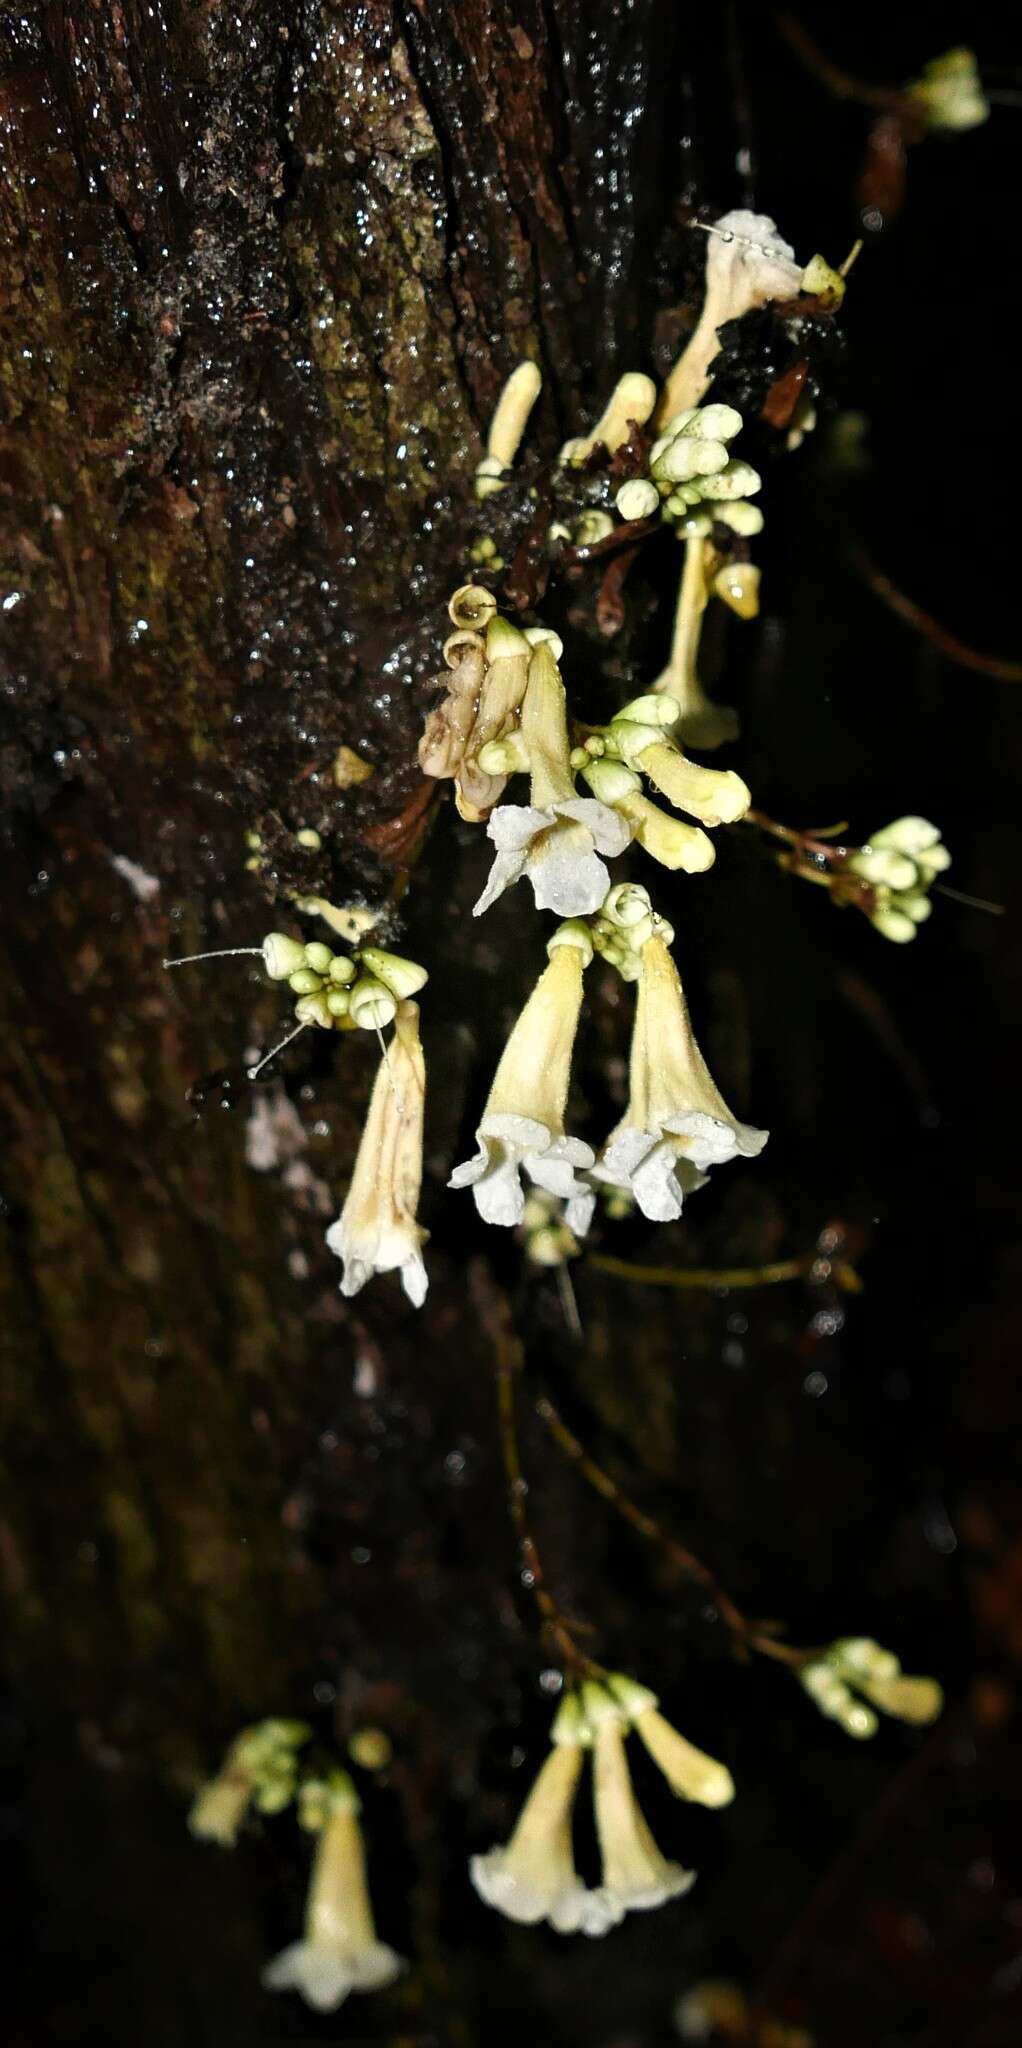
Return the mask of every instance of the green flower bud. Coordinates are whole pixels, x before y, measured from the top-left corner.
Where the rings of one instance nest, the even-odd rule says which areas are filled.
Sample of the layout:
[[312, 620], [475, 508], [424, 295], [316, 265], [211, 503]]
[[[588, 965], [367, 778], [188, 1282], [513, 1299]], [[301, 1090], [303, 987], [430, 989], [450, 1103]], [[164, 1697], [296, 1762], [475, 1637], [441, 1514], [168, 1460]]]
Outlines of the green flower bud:
[[364, 968], [397, 998], [404, 1000], [414, 996], [425, 984], [428, 978], [427, 971], [416, 963], [378, 948], [361, 948], [359, 955], [360, 965]]
[[315, 941], [305, 944], [305, 961], [307, 966], [320, 976], [324, 976], [328, 974], [333, 956], [330, 948], [322, 942]]
[[305, 965], [305, 949], [303, 944], [283, 933], [272, 932], [263, 939], [262, 950], [265, 968], [269, 978], [275, 981], [283, 981]]
[[299, 995], [310, 995], [319, 991], [322, 986], [322, 980], [320, 976], [307, 966], [303, 966], [288, 976], [288, 983], [293, 992]]
[[396, 1013], [397, 1003], [393, 993], [378, 979], [368, 976], [359, 978], [350, 992], [349, 1014], [355, 1024], [364, 1029], [377, 1030], [392, 1022]]

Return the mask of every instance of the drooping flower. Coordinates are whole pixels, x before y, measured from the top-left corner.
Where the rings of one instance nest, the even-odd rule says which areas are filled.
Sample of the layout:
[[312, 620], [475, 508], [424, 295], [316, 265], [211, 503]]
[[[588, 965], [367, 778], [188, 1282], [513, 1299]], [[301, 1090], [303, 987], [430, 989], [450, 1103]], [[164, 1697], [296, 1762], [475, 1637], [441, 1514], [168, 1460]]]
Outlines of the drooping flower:
[[571, 1058], [581, 1005], [584, 969], [592, 958], [592, 942], [584, 925], [570, 922], [559, 927], [548, 944], [549, 962], [515, 1025], [500, 1060], [477, 1133], [478, 1155], [454, 1169], [449, 1184], [453, 1189], [472, 1186], [477, 1210], [485, 1222], [509, 1226], [521, 1223], [525, 1200], [520, 1178], [522, 1170], [539, 1187], [566, 1200], [565, 1223], [575, 1235], [585, 1234], [595, 1201], [591, 1190], [577, 1178], [577, 1171], [593, 1165], [592, 1147], [564, 1133]]
[[717, 1090], [694, 1037], [677, 968], [664, 940], [654, 935], [642, 947], [630, 1060], [630, 1094], [625, 1116], [606, 1144], [594, 1172], [596, 1178], [631, 1189], [644, 1215], [655, 1222], [673, 1220], [680, 1216], [685, 1193], [701, 1184], [705, 1169], [738, 1156], [754, 1157], [764, 1148], [768, 1134], [736, 1119]]
[[415, 1221], [422, 1173], [425, 1068], [419, 1033], [419, 1009], [407, 999], [397, 1005], [391, 1044], [378, 1069], [348, 1194], [340, 1215], [326, 1233], [327, 1246], [344, 1261], [341, 1290], [347, 1297], [356, 1294], [374, 1274], [399, 1269], [405, 1293], [415, 1306], [422, 1306], [429, 1284], [421, 1250], [427, 1234]]
[[602, 1862], [601, 1888], [609, 1909], [621, 1912], [652, 1909], [688, 1891], [696, 1875], [663, 1857], [641, 1812], [633, 1787], [625, 1748], [626, 1720], [622, 1708], [601, 1688], [586, 1686], [584, 1696], [585, 1711], [594, 1731], [594, 1796], [596, 1827]]
[[530, 771], [530, 803], [526, 806], [499, 806], [490, 816], [487, 833], [497, 850], [487, 885], [473, 912], [482, 915], [510, 885], [525, 876], [532, 884], [537, 906], [570, 918], [596, 911], [609, 888], [609, 875], [601, 855], [612, 857], [622, 852], [633, 834], [629, 823], [595, 798], [578, 798], [570, 766], [565, 691], [549, 642], [542, 642], [533, 649], [521, 714], [520, 739]]
[[482, 1900], [509, 1918], [528, 1925], [546, 1921], [560, 1933], [602, 1934], [622, 1917], [608, 1897], [588, 1890], [575, 1868], [572, 1840], [572, 1814], [582, 1771], [588, 1731], [575, 1694], [567, 1695], [551, 1730], [552, 1746], [526, 1800], [508, 1843], [470, 1859], [471, 1880]]
[[229, 1748], [219, 1772], [199, 1791], [189, 1814], [189, 1828], [195, 1836], [231, 1848], [252, 1805], [266, 1814], [280, 1812], [293, 1796], [296, 1779], [296, 1751], [311, 1733], [306, 1723], [272, 1717], [243, 1730]]
[[402, 1959], [389, 1947], [377, 1940], [366, 1876], [364, 1846], [358, 1817], [360, 1804], [348, 1775], [337, 1771], [330, 1786], [327, 1810], [318, 1834], [307, 1901], [303, 1938], [285, 1948], [264, 1969], [262, 1980], [268, 1990], [297, 1990], [309, 2005], [320, 2012], [335, 2011], [352, 1991], [371, 1991], [392, 1984], [403, 1968]]
[[606, 1683], [676, 1796], [715, 1809], [730, 1803], [735, 1794], [734, 1781], [726, 1766], [689, 1743], [658, 1710], [659, 1702], [655, 1694], [635, 1681], [615, 1673]]

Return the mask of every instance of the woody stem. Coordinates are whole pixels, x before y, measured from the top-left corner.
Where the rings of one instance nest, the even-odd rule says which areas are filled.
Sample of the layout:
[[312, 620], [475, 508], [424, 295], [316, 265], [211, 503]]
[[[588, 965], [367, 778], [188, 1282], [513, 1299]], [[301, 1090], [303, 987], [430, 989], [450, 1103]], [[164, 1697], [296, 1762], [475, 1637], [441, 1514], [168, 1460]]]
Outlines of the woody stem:
[[535, 1411], [558, 1446], [597, 1493], [645, 1539], [658, 1545], [677, 1565], [684, 1575], [708, 1593], [736, 1643], [754, 1649], [797, 1668], [806, 1660], [806, 1653], [772, 1639], [747, 1619], [710, 1570], [691, 1550], [662, 1528], [658, 1522], [627, 1495], [614, 1479], [593, 1459], [562, 1418], [551, 1400], [545, 1395], [536, 1399]]
[[522, 1347], [513, 1329], [506, 1299], [498, 1294], [481, 1261], [472, 1268], [471, 1287], [493, 1347], [496, 1373], [499, 1437], [506, 1483], [509, 1511], [518, 1546], [523, 1584], [527, 1585], [540, 1616], [543, 1632], [569, 1675], [579, 1677], [595, 1672], [593, 1660], [580, 1650], [574, 1637], [578, 1625], [568, 1621], [548, 1588], [545, 1572], [527, 1511], [528, 1484], [522, 1471], [517, 1423], [516, 1382], [523, 1365]]

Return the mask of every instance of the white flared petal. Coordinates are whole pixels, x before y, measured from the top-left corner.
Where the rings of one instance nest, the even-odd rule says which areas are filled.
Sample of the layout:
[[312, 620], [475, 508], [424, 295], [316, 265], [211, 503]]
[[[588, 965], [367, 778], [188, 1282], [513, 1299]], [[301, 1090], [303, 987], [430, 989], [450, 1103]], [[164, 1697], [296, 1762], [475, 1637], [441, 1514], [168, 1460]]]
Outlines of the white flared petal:
[[642, 1212], [652, 1221], [674, 1221], [681, 1215], [685, 1197], [706, 1185], [708, 1176], [699, 1170], [668, 1141], [661, 1142], [654, 1134], [622, 1125], [609, 1139], [593, 1172], [593, 1177], [603, 1183], [629, 1191], [639, 1203]]
[[596, 799], [568, 798], [541, 809], [531, 806], [501, 806], [491, 814], [487, 830], [497, 851], [487, 884], [472, 913], [481, 916], [505, 889], [524, 876], [532, 883], [537, 908], [552, 910], [562, 917], [581, 916], [598, 910], [609, 888], [609, 876], [599, 852], [613, 856], [623, 851], [631, 836], [630, 824]]
[[325, 2012], [337, 2010], [355, 1986], [348, 1963], [313, 1942], [299, 1940], [281, 1951], [263, 1970], [261, 1980], [265, 1988], [275, 1991], [296, 1990], [314, 2010]]
[[480, 1149], [472, 1159], [455, 1168], [447, 1185], [453, 1188], [473, 1187], [477, 1210], [485, 1222], [506, 1226], [518, 1225], [522, 1218], [525, 1200], [520, 1178], [523, 1170], [536, 1185], [571, 1202], [588, 1200], [588, 1189], [576, 1178], [576, 1171], [591, 1168], [594, 1157], [592, 1149], [582, 1141], [553, 1133], [548, 1126], [533, 1119], [507, 1113], [484, 1117], [477, 1133]]

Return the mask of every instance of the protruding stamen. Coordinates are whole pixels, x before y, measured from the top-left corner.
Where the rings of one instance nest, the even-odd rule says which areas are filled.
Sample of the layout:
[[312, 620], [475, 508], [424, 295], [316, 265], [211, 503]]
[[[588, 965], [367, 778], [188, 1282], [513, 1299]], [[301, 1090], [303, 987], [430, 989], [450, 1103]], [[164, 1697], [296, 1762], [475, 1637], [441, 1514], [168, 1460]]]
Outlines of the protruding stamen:
[[246, 1070], [249, 1079], [254, 1080], [263, 1067], [304, 1031], [312, 1027], [307, 1023], [301, 1023], [273, 1048], [256, 1064]]
[[166, 957], [162, 963], [164, 969], [176, 968], [182, 965], [216, 958], [248, 955], [263, 957], [263, 947], [238, 947], [227, 949], [220, 949], [172, 959]]

